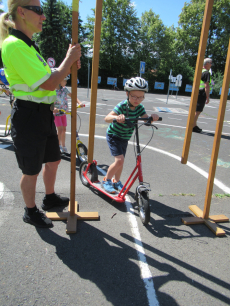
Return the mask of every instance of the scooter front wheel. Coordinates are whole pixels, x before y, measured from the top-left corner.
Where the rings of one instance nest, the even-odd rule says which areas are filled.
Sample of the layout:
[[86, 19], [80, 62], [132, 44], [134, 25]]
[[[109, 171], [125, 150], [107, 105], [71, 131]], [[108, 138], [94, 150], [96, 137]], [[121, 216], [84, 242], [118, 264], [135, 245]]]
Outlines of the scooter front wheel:
[[139, 215], [141, 220], [144, 225], [147, 225], [149, 223], [150, 219], [150, 214], [149, 199], [148, 192], [144, 191], [143, 191], [138, 194], [140, 195], [136, 194], [136, 198], [138, 206]]
[[[89, 187], [90, 185], [89, 183], [83, 174], [85, 171], [88, 165], [88, 163], [89, 162], [85, 161], [81, 163], [79, 170], [79, 176], [81, 181], [84, 186]], [[91, 179], [91, 171], [89, 167], [89, 170], [86, 175], [87, 175], [88, 178]]]
[[79, 143], [78, 146], [78, 151], [76, 148], [76, 153], [78, 158], [80, 161], [81, 162], [87, 161], [87, 148], [83, 143]]

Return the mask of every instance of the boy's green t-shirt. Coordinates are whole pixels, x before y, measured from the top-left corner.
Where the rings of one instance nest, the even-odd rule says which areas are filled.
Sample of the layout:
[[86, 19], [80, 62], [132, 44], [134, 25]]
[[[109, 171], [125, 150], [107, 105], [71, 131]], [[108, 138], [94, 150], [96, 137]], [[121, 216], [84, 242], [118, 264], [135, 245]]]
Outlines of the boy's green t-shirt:
[[[111, 122], [107, 130], [108, 135], [114, 135], [128, 141], [131, 137], [133, 133], [134, 127], [135, 126], [132, 127], [128, 126], [126, 122], [122, 124], [117, 122]], [[145, 107], [141, 104], [134, 108], [136, 109], [132, 111], [129, 107], [128, 114], [129, 118], [132, 119], [141, 117], [146, 114]], [[113, 111], [118, 115], [123, 114], [127, 116], [126, 108], [127, 108], [128, 101], [124, 100], [114, 107]]]

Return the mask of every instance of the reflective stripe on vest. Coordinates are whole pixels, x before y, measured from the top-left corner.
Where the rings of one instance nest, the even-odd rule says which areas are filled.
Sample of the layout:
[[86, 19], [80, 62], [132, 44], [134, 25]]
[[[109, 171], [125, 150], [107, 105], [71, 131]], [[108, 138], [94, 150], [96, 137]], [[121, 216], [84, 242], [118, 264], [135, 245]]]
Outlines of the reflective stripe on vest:
[[[39, 103], [48, 103], [46, 104], [54, 103], [56, 100], [56, 91], [49, 91], [38, 87], [35, 82], [30, 88], [28, 85], [24, 84], [16, 84], [10, 87], [10, 91], [13, 93], [16, 98], [20, 98], [20, 99], [34, 102]], [[47, 75], [42, 79], [47, 79]]]
[[[199, 89], [204, 89], [205, 87], [205, 83], [201, 80], [200, 79], [200, 84]], [[211, 80], [211, 74], [210, 77], [209, 86], [210, 84], [210, 91], [212, 89]], [[202, 73], [209, 70], [206, 69], [202, 69]]]
[[56, 93], [55, 95], [43, 97], [41, 98], [42, 97], [37, 97], [29, 95], [23, 96], [15, 96], [15, 97], [20, 99], [23, 100], [39, 103], [51, 104], [55, 102], [56, 100]]
[[[16, 91], [33, 92], [38, 86], [47, 80], [47, 75], [45, 76], [36, 83], [34, 84], [30, 87], [26, 84], [16, 84], [10, 87], [10, 90], [11, 92]], [[42, 91], [42, 89], [40, 88], [38, 89]], [[49, 74], [48, 75], [49, 77]]]

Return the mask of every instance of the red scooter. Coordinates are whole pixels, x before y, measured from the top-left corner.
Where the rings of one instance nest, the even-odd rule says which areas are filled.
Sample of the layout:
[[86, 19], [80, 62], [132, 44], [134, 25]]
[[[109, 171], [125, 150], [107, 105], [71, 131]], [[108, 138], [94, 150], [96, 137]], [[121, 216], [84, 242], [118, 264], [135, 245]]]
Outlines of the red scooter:
[[[132, 119], [126, 118], [125, 121], [129, 124], [135, 125], [136, 152], [136, 165], [134, 169], [124, 185], [121, 191], [115, 194], [111, 194], [107, 192], [101, 187], [101, 183], [98, 179], [97, 166], [97, 161], [93, 160], [93, 162], [89, 163], [86, 161], [82, 162], [80, 166], [79, 173], [80, 178], [83, 185], [88, 187], [91, 186], [109, 197], [115, 201], [119, 203], [125, 202], [125, 197], [138, 177], [139, 181], [139, 184], [136, 188], [135, 196], [138, 206], [139, 215], [143, 224], [146, 225], [150, 220], [149, 194], [150, 188], [150, 184], [143, 182], [142, 166], [141, 159], [141, 154], [139, 142], [138, 125], [138, 121], [142, 121], [146, 122], [142, 124], [158, 129], [157, 127], [151, 124], [152, 116], [147, 118], [142, 118]], [[158, 121], [162, 120], [161, 116]], [[112, 121], [116, 122], [116, 118]], [[152, 138], [149, 140], [149, 143]]]

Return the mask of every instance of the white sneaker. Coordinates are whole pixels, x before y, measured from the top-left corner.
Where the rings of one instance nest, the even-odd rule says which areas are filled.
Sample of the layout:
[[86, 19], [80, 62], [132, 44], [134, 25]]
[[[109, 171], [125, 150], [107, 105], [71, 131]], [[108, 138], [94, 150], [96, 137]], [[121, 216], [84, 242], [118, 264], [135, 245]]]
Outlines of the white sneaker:
[[63, 152], [63, 148], [60, 144], [59, 146], [61, 155]]
[[66, 146], [64, 146], [62, 147], [63, 153], [68, 154], [69, 154], [68, 150]]

